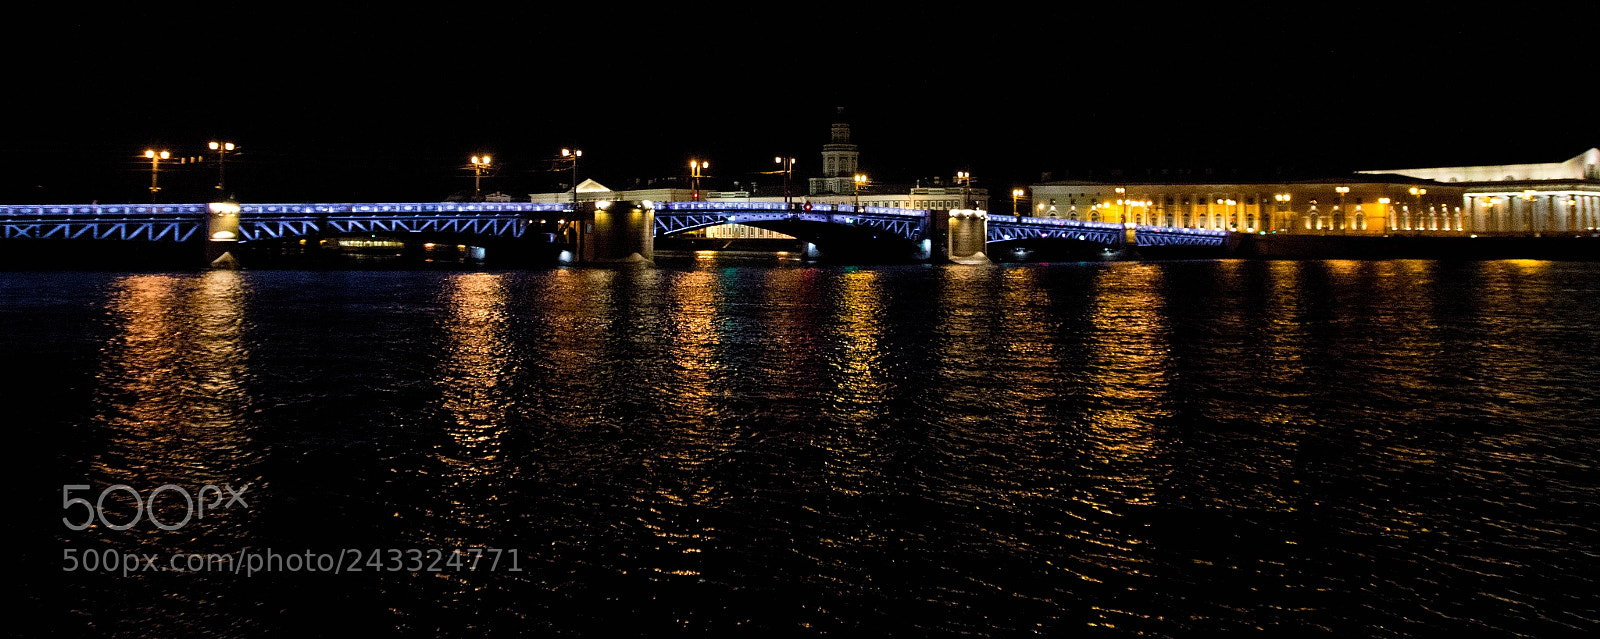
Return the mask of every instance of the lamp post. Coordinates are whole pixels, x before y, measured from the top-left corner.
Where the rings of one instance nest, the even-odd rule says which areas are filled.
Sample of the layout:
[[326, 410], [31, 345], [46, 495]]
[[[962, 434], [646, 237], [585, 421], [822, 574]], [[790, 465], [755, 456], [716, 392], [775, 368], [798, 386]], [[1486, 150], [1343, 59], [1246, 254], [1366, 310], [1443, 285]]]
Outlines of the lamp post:
[[1024, 190], [1019, 188], [1017, 189], [1013, 189], [1012, 193], [1013, 205], [1013, 215], [1018, 218], [1019, 223], [1021, 221], [1021, 217], [1017, 203], [1019, 198], [1024, 195]]
[[1387, 197], [1380, 197], [1377, 202], [1382, 205], [1383, 204], [1387, 230], [1392, 230], [1395, 228], [1392, 210], [1390, 206], [1391, 199]]
[[1345, 206], [1345, 196], [1351, 189], [1346, 186], [1340, 186], [1335, 188], [1339, 196], [1339, 212], [1335, 220], [1339, 231], [1343, 234], [1348, 224]]
[[794, 164], [796, 158], [779, 156], [774, 158], [776, 163], [781, 167], [780, 171], [784, 177], [784, 200], [786, 209], [790, 208], [792, 202], [790, 190], [790, 182]]
[[158, 172], [159, 160], [170, 159], [170, 152], [163, 150], [158, 152], [154, 150], [146, 150], [143, 156], [151, 160], [151, 185], [149, 189], [151, 193], [151, 200], [152, 204], [157, 204], [157, 194], [160, 189], [158, 185]]
[[481, 176], [489, 167], [491, 163], [491, 158], [488, 154], [481, 156], [472, 156], [470, 159], [471, 167], [474, 172], [474, 201], [479, 202], [483, 201], [481, 190]]
[[219, 182], [216, 188], [219, 190], [219, 197], [225, 199], [227, 196], [225, 186], [225, 169], [226, 153], [231, 152], [235, 150], [235, 145], [230, 142], [224, 142], [212, 141], [208, 143], [209, 149], [219, 152], [219, 162], [218, 166], [219, 174]]
[[1119, 216], [1119, 223], [1124, 223], [1128, 221], [1127, 214], [1127, 207], [1124, 199], [1119, 199], [1126, 194], [1126, 189], [1123, 187], [1116, 187], [1115, 190], [1119, 197], [1117, 203], [1121, 209]]
[[971, 177], [970, 172], [964, 171], [956, 171], [956, 180], [958, 184], [962, 185], [962, 198], [960, 208], [967, 210], [970, 191], [970, 181]]
[[577, 166], [578, 162], [578, 158], [582, 156], [583, 151], [576, 149], [563, 148], [560, 155], [571, 163], [573, 194], [573, 207], [575, 212], [577, 210], [578, 200]]
[[853, 176], [854, 190], [854, 205], [858, 212], [860, 207], [859, 200], [859, 194], [862, 187], [868, 181], [867, 175], [858, 173]]
[[709, 162], [691, 159], [689, 165], [691, 172], [692, 188], [691, 201], [698, 201], [698, 187], [699, 181], [702, 176], [702, 170], [709, 167]]

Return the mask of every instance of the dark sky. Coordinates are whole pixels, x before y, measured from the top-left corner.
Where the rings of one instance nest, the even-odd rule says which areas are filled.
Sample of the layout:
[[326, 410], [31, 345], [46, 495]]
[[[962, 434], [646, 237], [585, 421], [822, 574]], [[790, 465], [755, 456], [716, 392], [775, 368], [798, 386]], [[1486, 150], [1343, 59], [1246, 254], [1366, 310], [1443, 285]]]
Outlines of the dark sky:
[[[690, 156], [711, 160], [718, 189], [755, 179], [780, 152], [798, 156], [802, 175], [816, 171], [835, 106], [847, 106], [866, 171], [876, 179], [902, 181], [969, 170], [990, 189], [1114, 168], [1288, 168], [1311, 172], [1464, 164], [1560, 161], [1600, 143], [1600, 128], [1577, 78], [1593, 76], [1593, 60], [1576, 33], [1491, 31], [1478, 16], [1397, 11], [1284, 9], [1274, 4], [1229, 11], [1169, 13], [1143, 5], [1128, 13], [1068, 7], [1051, 12], [987, 6], [971, 12], [881, 16], [857, 8], [767, 7], [736, 12], [678, 7], [641, 16], [610, 4], [515, 11], [369, 8], [296, 14], [277, 7], [213, 13], [59, 15], [25, 36], [4, 98], [10, 117], [0, 136], [0, 202], [146, 201], [150, 165], [136, 156], [151, 146], [197, 156], [210, 138], [235, 141], [243, 151], [229, 162], [229, 188], [243, 201], [435, 201], [472, 186], [465, 160], [474, 153], [494, 153], [499, 172], [485, 187], [519, 193], [557, 187], [569, 174], [551, 172], [551, 159], [565, 145], [585, 149], [579, 174], [621, 189], [636, 180], [683, 175]], [[163, 165], [163, 199], [208, 200], [215, 167]], [[1570, 24], [1593, 24], [1593, 7], [1571, 17]], [[1520, 15], [1500, 13], [1498, 24], [1519, 25]]]

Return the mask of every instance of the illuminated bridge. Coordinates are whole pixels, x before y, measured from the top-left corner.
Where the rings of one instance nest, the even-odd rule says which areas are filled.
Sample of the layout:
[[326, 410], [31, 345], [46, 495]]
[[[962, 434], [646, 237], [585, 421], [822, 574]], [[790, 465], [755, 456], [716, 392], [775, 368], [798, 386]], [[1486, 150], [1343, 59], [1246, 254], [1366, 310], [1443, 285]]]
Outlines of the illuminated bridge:
[[813, 248], [849, 245], [922, 259], [959, 259], [984, 253], [990, 245], [1046, 241], [1077, 242], [1112, 247], [1129, 245], [1223, 247], [1229, 234], [1222, 231], [1160, 227], [1127, 227], [1110, 223], [987, 214], [983, 211], [907, 209], [812, 203], [756, 202], [592, 202], [568, 203], [438, 203], [188, 204], [52, 205], [0, 206], [0, 225], [7, 240], [105, 240], [159, 242], [206, 242], [210, 252], [219, 254], [234, 244], [307, 237], [372, 235], [481, 237], [568, 246], [571, 261], [596, 262], [653, 258], [654, 239], [722, 224], [734, 223], [770, 229], [806, 240]]

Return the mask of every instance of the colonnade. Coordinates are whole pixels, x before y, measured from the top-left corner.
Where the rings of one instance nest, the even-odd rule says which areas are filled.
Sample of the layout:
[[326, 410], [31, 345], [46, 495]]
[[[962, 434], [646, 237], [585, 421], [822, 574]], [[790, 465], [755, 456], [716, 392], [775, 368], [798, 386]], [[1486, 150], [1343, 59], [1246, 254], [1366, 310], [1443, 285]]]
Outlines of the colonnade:
[[[1057, 205], [1058, 197], [1038, 206], [1045, 216], [1112, 223], [1249, 232], [1326, 233], [1377, 234], [1419, 232], [1538, 234], [1594, 231], [1600, 228], [1600, 191], [1571, 190], [1465, 193], [1459, 189], [1437, 188], [1432, 195], [1425, 189], [1397, 190], [1376, 185], [1357, 184], [1349, 189], [1306, 189], [1300, 185], [1285, 185], [1272, 191], [1210, 190], [1191, 192], [1155, 191], [1132, 187], [1114, 195], [1102, 191], [1072, 194], [1087, 199], [1087, 207]], [[1034, 196], [1050, 197], [1048, 191]]]
[[1525, 192], [1467, 193], [1466, 230], [1476, 232], [1530, 234], [1593, 231], [1600, 227], [1600, 193], [1576, 192]]

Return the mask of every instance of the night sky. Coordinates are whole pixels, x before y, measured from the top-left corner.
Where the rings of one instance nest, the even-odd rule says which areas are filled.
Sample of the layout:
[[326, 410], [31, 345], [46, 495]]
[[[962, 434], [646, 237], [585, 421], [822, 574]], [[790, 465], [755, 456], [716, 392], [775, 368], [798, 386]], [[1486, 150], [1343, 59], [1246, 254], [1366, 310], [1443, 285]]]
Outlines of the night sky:
[[[1252, 8], [1222, 13], [1061, 9], [879, 15], [856, 9], [793, 5], [729, 10], [679, 7], [638, 16], [611, 4], [494, 11], [409, 10], [378, 4], [368, 9], [294, 13], [278, 7], [205, 14], [102, 13], [44, 18], [13, 44], [6, 94], [8, 124], [0, 134], [0, 203], [148, 202], [149, 163], [138, 156], [147, 148], [169, 149], [177, 156], [199, 156], [212, 138], [241, 145], [228, 167], [229, 190], [242, 201], [436, 201], [471, 189], [470, 154], [492, 153], [498, 170], [484, 187], [518, 195], [565, 186], [569, 173], [550, 170], [563, 145], [585, 150], [578, 174], [621, 189], [643, 180], [682, 176], [691, 157], [712, 161], [713, 188], [778, 181], [762, 175], [778, 153], [797, 156], [801, 176], [814, 175], [836, 105], [846, 107], [865, 170], [877, 181], [906, 182], [967, 169], [992, 190], [1036, 182], [1046, 170], [1058, 178], [1146, 168], [1286, 169], [1300, 174], [1420, 166], [1561, 161], [1600, 143], [1600, 127], [1581, 88], [1593, 77], [1593, 53], [1541, 14], [1538, 28], [1494, 29], [1480, 17], [1393, 10]], [[215, 165], [162, 165], [163, 201], [211, 200]], [[1593, 5], [1561, 22], [1594, 24]], [[1501, 13], [1493, 24], [1520, 25], [1523, 16]]]

